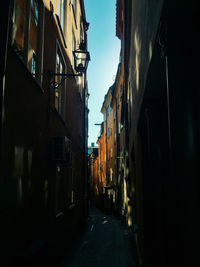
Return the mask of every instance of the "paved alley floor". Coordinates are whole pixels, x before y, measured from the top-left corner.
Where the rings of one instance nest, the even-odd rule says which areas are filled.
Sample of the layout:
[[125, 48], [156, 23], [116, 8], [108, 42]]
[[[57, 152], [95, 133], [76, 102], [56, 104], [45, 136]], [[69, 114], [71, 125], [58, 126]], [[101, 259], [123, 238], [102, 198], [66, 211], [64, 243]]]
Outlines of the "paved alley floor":
[[89, 215], [86, 231], [81, 238], [75, 245], [72, 252], [67, 256], [64, 259], [60, 267], [126, 267], [136, 267], [132, 255], [132, 249], [130, 240], [128, 232], [121, 222], [113, 216], [105, 214], [95, 208], [91, 208], [90, 217]]

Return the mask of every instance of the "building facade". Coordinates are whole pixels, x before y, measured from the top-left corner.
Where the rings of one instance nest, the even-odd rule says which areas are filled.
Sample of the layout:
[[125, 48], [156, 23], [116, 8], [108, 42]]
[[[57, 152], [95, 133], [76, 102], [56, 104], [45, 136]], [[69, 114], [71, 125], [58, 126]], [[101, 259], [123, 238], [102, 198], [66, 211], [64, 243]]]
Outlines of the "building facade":
[[123, 130], [123, 126], [121, 120], [122, 99], [123, 87], [123, 65], [120, 56], [120, 61], [114, 84], [109, 88], [107, 93], [104, 98], [104, 101], [102, 105], [101, 112], [103, 115], [103, 121], [101, 125], [100, 133], [97, 141], [98, 149], [98, 162], [99, 169], [98, 174], [99, 186], [101, 194], [99, 198], [101, 208], [105, 210], [112, 211], [122, 215], [126, 216], [125, 207], [127, 203], [125, 205], [123, 195], [124, 197], [124, 170], [123, 157], [122, 157], [124, 149], [123, 143], [124, 141], [122, 136]]
[[189, 265], [199, 265], [197, 237], [200, 233], [197, 225], [199, 221], [196, 211], [199, 205], [197, 200], [198, 188], [199, 167], [197, 163], [199, 159], [199, 123], [199, 113], [196, 102], [199, 98], [197, 72], [195, 64], [199, 41], [197, 41], [197, 27], [199, 12], [197, 8], [197, 1], [192, 1], [189, 5], [182, 1], [153, 1], [148, 3], [144, 1], [116, 1], [123, 15], [123, 28], [122, 41], [124, 45], [124, 108], [123, 113], [125, 132], [127, 180], [130, 184], [131, 219], [132, 228], [139, 243], [140, 253], [139, 261], [154, 266]]
[[100, 126], [100, 131], [98, 141], [97, 139], [98, 151], [99, 169], [98, 174], [99, 172], [99, 183], [100, 189], [99, 189], [101, 196], [102, 196], [104, 192], [104, 188], [106, 185], [106, 150], [105, 135], [104, 124], [102, 121], [102, 124]]
[[1, 113], [1, 187], [0, 191], [1, 201], [1, 209], [3, 213], [2, 224], [5, 230], [3, 236], [5, 261], [19, 254], [30, 245], [38, 244], [41, 239], [45, 242], [49, 239], [59, 239], [60, 232], [66, 233], [77, 229], [84, 225], [87, 205], [86, 201], [87, 193], [87, 136], [88, 110], [87, 103], [88, 93], [86, 72], [78, 77], [73, 51], [78, 50], [81, 43], [87, 51], [87, 30], [89, 25], [86, 20], [84, 5], [84, 1], [75, 1], [61, 0], [57, 1], [17, 0], [8, 1], [7, 24], [5, 22], [6, 33], [4, 47], [0, 52], [4, 57], [4, 63], [1, 67], [1, 96], [2, 100]]
[[89, 180], [90, 196], [90, 202], [92, 202], [92, 204], [98, 205], [99, 191], [100, 191], [99, 182], [100, 181], [99, 176], [99, 164], [98, 153], [98, 149], [92, 142], [91, 147], [89, 147], [88, 159], [89, 167]]

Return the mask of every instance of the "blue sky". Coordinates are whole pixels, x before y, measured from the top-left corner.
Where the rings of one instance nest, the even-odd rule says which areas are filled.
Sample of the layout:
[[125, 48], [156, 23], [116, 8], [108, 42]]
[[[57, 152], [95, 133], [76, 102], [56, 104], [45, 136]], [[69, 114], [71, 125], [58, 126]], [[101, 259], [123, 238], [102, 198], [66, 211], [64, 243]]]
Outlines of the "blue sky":
[[113, 84], [117, 69], [119, 61], [120, 49], [120, 40], [116, 36], [116, 0], [85, 0], [86, 19], [90, 24], [88, 32], [88, 49], [90, 53], [91, 61], [89, 62], [87, 74], [88, 74], [88, 84], [90, 97], [89, 98], [89, 134], [88, 145], [90, 146], [92, 142], [96, 143], [98, 134], [100, 129], [99, 126], [93, 125], [96, 123], [102, 123], [103, 117], [100, 111], [105, 95], [109, 87]]

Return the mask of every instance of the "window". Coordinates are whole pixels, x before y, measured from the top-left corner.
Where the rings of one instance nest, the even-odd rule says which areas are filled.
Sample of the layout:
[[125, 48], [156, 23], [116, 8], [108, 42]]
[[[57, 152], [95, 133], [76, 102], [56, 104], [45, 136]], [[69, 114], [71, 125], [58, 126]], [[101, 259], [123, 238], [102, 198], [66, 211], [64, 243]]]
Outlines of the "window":
[[24, 60], [25, 60], [25, 27], [26, 13], [27, 7], [26, 0], [16, 0], [15, 3], [13, 17], [13, 31], [12, 35], [13, 42], [13, 46], [16, 51], [20, 57]]
[[64, 30], [64, 20], [65, 8], [64, 3], [65, 5], [65, 0], [58, 0], [57, 3], [57, 14], [59, 18], [62, 30]]
[[[64, 81], [60, 86], [56, 87], [55, 88], [55, 107], [57, 111], [58, 111], [60, 115], [63, 115], [64, 108], [63, 106], [64, 90], [65, 86], [64, 85]], [[57, 45], [56, 63], [56, 73], [64, 73], [65, 71], [65, 66], [64, 61], [62, 56], [61, 51], [58, 44]], [[56, 76], [56, 82], [59, 84], [61, 82], [62, 78], [61, 76]]]
[[81, 43], [84, 39], [83, 30], [83, 26], [81, 20], [80, 23], [80, 41]]
[[122, 97], [123, 89], [123, 85], [121, 83], [120, 88], [120, 97]]
[[106, 112], [105, 110], [104, 117], [104, 121], [106, 121]]
[[36, 56], [34, 52], [33, 52], [32, 56], [31, 65], [31, 72], [34, 77], [35, 77], [36, 65]]
[[[120, 64], [122, 61], [122, 51], [120, 53], [119, 60]], [[123, 33], [123, 30], [122, 31]]]
[[122, 123], [118, 122], [118, 134], [120, 134], [121, 128], [121, 124]]
[[107, 116], [109, 116], [109, 105], [106, 110]]
[[110, 135], [112, 135], [112, 123], [110, 126]]
[[76, 49], [76, 40], [74, 32], [72, 32], [72, 49], [71, 53], [72, 65], [74, 68], [74, 62], [73, 51], [77, 50]]
[[37, 50], [38, 32], [38, 2], [35, 0], [31, 0], [31, 16], [30, 23], [29, 40], [28, 65], [29, 70], [30, 70], [34, 77], [35, 77], [36, 66]]
[[43, 41], [42, 43], [44, 26], [42, 17], [44, 16], [44, 7], [42, 1], [36, 0], [13, 0], [13, 13], [12, 20], [13, 24], [12, 35], [12, 45], [15, 51], [21, 59], [25, 64], [34, 77], [41, 83], [42, 63], [41, 65], [43, 53]]
[[72, 0], [72, 4], [75, 18], [76, 20], [77, 6], [77, 0]]
[[31, 0], [31, 9], [34, 21], [37, 26], [38, 24], [38, 5], [37, 0]]
[[119, 108], [120, 102], [120, 96], [118, 96], [117, 101], [118, 108]]
[[108, 116], [111, 110], [112, 110], [111, 105], [111, 99], [110, 101], [107, 108], [107, 114]]

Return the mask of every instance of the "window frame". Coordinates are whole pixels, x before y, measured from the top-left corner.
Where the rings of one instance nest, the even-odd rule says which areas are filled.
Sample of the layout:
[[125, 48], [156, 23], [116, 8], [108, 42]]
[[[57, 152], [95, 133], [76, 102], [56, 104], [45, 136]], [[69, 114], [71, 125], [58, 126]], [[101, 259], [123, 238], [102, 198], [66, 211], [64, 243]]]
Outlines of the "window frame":
[[84, 32], [83, 25], [82, 18], [81, 16], [80, 23], [80, 34], [79, 32], [80, 36], [80, 44], [83, 40], [84, 42], [85, 37], [84, 36]]
[[77, 0], [72, 0], [72, 7], [74, 15], [75, 21], [76, 23], [77, 15]]
[[[65, 112], [64, 114], [65, 106], [65, 101], [64, 101], [66, 94], [65, 90], [66, 88], [66, 79], [64, 79], [64, 80], [60, 86], [58, 88], [60, 96], [60, 99], [57, 101], [60, 102], [60, 107], [59, 104], [57, 109], [55, 103], [56, 101], [55, 96], [56, 94], [56, 90], [54, 93], [54, 106], [59, 115], [63, 118], [65, 117]], [[63, 66], [62, 69], [62, 73], [66, 73], [66, 64], [64, 56], [62, 51], [61, 46], [58, 40], [56, 40], [56, 54], [55, 63], [56, 61], [55, 68], [55, 73], [58, 73], [57, 66], [57, 56], [58, 54], [60, 58]], [[61, 75], [56, 78], [59, 79], [58, 83], [60, 83], [62, 79]], [[56, 87], [55, 90], [57, 89]]]
[[66, 15], [67, 11], [65, 10], [67, 6], [67, 0], [58, 0], [57, 3], [57, 11], [56, 13], [59, 19], [59, 21], [61, 28], [64, 34], [65, 30], [65, 24], [67, 13]]
[[[30, 3], [29, 21], [28, 40], [28, 55], [31, 55], [30, 61], [28, 57], [28, 61], [27, 64], [29, 70], [33, 76], [34, 77], [36, 77], [36, 67], [38, 63], [39, 51], [38, 45], [39, 37], [39, 1], [37, 0], [31, 0]], [[34, 39], [32, 39], [31, 36], [31, 32], [33, 35], [34, 31], [30, 31], [35, 28], [36, 30], [36, 36], [35, 40], [36, 44], [36, 48], [35, 50], [34, 43]], [[32, 65], [33, 59], [35, 62], [35, 72], [32, 71]], [[36, 10], [37, 10], [37, 14], [36, 15]], [[33, 44], [30, 42], [33, 41]], [[37, 5], [37, 9], [36, 8]], [[33, 25], [33, 29], [32, 27]], [[34, 38], [34, 36], [32, 37]], [[31, 50], [31, 54], [30, 52]]]
[[[36, 42], [37, 44], [37, 51], [32, 51], [30, 62], [29, 63], [28, 57], [29, 53], [30, 33], [31, 22], [32, 14], [32, 6], [33, 0], [25, 0], [26, 5], [25, 10], [26, 8], [26, 12], [24, 18], [25, 22], [24, 33], [24, 48], [22, 53], [19, 52], [17, 48], [14, 44], [14, 27], [16, 12], [16, 0], [12, 0], [11, 5], [11, 18], [10, 22], [9, 41], [11, 46], [15, 52], [31, 74], [34, 79], [38, 84], [41, 88], [42, 84], [43, 76], [42, 74], [43, 70], [43, 63], [44, 41], [44, 18], [45, 14], [44, 9], [45, 9], [43, 1], [38, 0], [34, 0], [37, 2], [37, 12], [38, 16], [37, 21], [38, 30]], [[32, 72], [32, 56], [35, 55], [36, 59], [35, 64], [35, 73]]]
[[76, 50], [77, 42], [74, 30], [72, 28], [72, 42], [71, 57], [71, 63], [73, 64], [71, 64], [73, 68], [74, 71], [75, 69], [74, 62], [74, 58], [73, 51], [75, 51]]
[[18, 48], [14, 43], [15, 39], [14, 36], [14, 32], [16, 35], [15, 28], [14, 30], [17, 15], [16, 8], [16, 4], [17, 6], [16, 0], [12, 0], [12, 4], [11, 21], [12, 24], [10, 28], [11, 28], [10, 35], [10, 41], [11, 45], [16, 53], [19, 57], [25, 64], [26, 60], [26, 55], [25, 57], [27, 50], [26, 52], [25, 41], [25, 36], [27, 35], [26, 28], [27, 8], [27, 3], [25, 0], [25, 7], [24, 24], [24, 28], [23, 47], [23, 51], [19, 49]]

